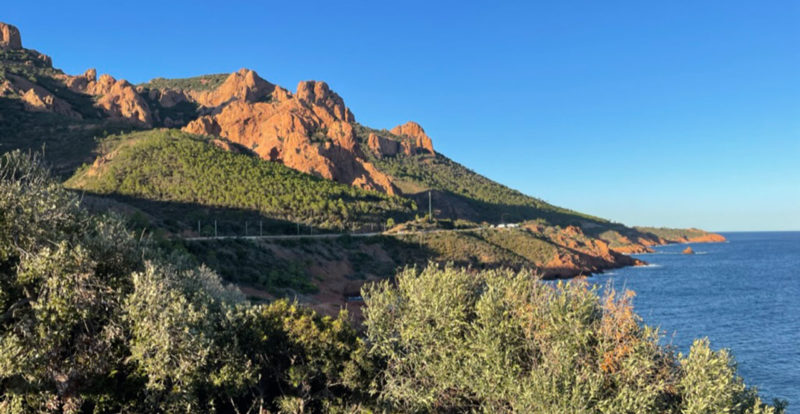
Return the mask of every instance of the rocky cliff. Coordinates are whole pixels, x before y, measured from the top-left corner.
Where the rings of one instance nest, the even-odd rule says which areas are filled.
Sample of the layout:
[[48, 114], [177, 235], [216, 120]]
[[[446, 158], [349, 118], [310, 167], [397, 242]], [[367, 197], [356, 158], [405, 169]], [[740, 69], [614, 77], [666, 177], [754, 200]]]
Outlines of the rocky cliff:
[[22, 48], [21, 38], [19, 30], [15, 26], [8, 24], [4, 23], [0, 23], [0, 49], [10, 49], [14, 50]]
[[214, 90], [203, 92], [187, 92], [188, 98], [202, 106], [201, 112], [209, 112], [191, 122], [182, 129], [191, 133], [220, 136], [251, 149], [263, 159], [280, 162], [292, 168], [328, 179], [395, 195], [396, 190], [389, 177], [379, 171], [364, 158], [353, 131], [354, 116], [339, 95], [332, 91], [326, 83], [314, 81], [300, 82], [294, 94], [261, 78], [252, 70], [243, 69], [230, 75], [224, 83]]
[[[144, 85], [136, 87], [127, 81], [104, 74], [98, 78], [95, 69], [90, 69], [79, 75], [70, 75], [53, 68], [49, 58], [34, 51], [22, 48], [21, 36], [16, 27], [0, 23], [0, 49], [24, 52], [24, 54], [3, 57], [20, 60], [18, 72], [5, 74], [0, 81], [0, 96], [19, 99], [26, 111], [45, 112], [80, 120], [84, 117], [73, 101], [62, 99], [61, 87], [86, 98], [104, 119], [125, 121], [138, 128], [165, 127], [180, 127], [191, 133], [217, 136], [247, 147], [264, 159], [282, 163], [291, 168], [327, 179], [393, 195], [399, 193], [391, 178], [368, 161], [354, 134], [355, 118], [343, 99], [323, 81], [301, 81], [293, 93], [260, 77], [254, 70], [242, 69], [227, 76], [224, 81], [210, 88], [171, 87], [168, 80], [162, 80], [167, 86], [156, 88]], [[392, 143], [398, 150], [386, 150], [385, 155], [415, 154], [419, 151], [433, 152], [431, 140], [417, 123], [409, 123], [396, 128], [398, 136], [392, 136]], [[39, 56], [41, 60], [31, 66], [25, 59]], [[37, 65], [42, 67], [31, 73], [29, 69]], [[37, 78], [36, 83], [27, 78]]]
[[405, 124], [394, 127], [385, 134], [381, 134], [374, 132], [370, 132], [368, 136], [367, 143], [369, 150], [379, 157], [393, 157], [399, 154], [408, 156], [418, 154], [435, 154], [433, 147], [432, 141], [419, 124], [412, 121]]
[[83, 117], [73, 104], [58, 96], [65, 94], [60, 88], [65, 88], [75, 93], [86, 95], [92, 99], [95, 106], [110, 118], [126, 120], [135, 124], [150, 127], [153, 123], [149, 107], [131, 84], [124, 80], [117, 80], [109, 75], [102, 75], [98, 80], [94, 69], [87, 70], [83, 75], [71, 76], [53, 68], [50, 58], [36, 51], [23, 48], [19, 30], [11, 25], [0, 23], [0, 49], [10, 52], [3, 55], [4, 71], [0, 88], [0, 96], [15, 97], [23, 101], [26, 110], [37, 112], [48, 112], [76, 119]]

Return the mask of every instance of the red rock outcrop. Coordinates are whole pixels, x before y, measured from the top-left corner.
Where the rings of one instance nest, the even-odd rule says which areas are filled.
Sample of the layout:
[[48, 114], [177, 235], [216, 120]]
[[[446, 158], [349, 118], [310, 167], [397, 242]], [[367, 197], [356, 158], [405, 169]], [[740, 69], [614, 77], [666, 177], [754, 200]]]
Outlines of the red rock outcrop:
[[565, 278], [599, 272], [607, 269], [633, 265], [640, 265], [644, 262], [611, 249], [606, 241], [584, 234], [581, 228], [576, 226], [569, 226], [562, 228], [548, 226], [538, 223], [530, 222], [521, 226], [556, 247], [555, 254], [546, 262], [538, 264], [539, 270], [545, 278]]
[[80, 114], [73, 110], [69, 104], [40, 87], [35, 87], [30, 89], [22, 95], [22, 99], [25, 104], [26, 109], [32, 111], [40, 111], [51, 112], [79, 119], [83, 118]]
[[9, 79], [0, 86], [1, 94], [5, 94], [14, 93], [20, 96], [26, 110], [37, 112], [50, 112], [78, 119], [82, 118], [80, 114], [73, 110], [69, 104], [42, 87], [31, 82], [27, 79], [16, 75], [8, 75]]
[[6, 80], [2, 82], [4, 83], [0, 83], [0, 96], [4, 96], [9, 95], [15, 92], [15, 89], [13, 85], [10, 81]]
[[15, 26], [8, 24], [4, 23], [0, 23], [0, 49], [7, 49], [16, 50], [22, 48], [21, 38], [19, 30]]
[[[73, 92], [95, 96], [95, 106], [103, 111], [107, 117], [127, 120], [148, 127], [156, 122], [161, 126], [184, 126], [184, 131], [222, 137], [250, 149], [265, 159], [282, 162], [289, 167], [328, 179], [395, 195], [397, 190], [389, 177], [370, 164], [359, 145], [354, 128], [355, 118], [341, 97], [324, 82], [304, 81], [299, 83], [295, 94], [263, 79], [253, 70], [242, 69], [229, 75], [218, 87], [207, 91], [172, 88], [153, 89], [144, 87], [136, 88], [125, 80], [118, 80], [107, 74], [98, 77], [95, 69], [89, 69], [84, 74], [73, 76], [56, 71], [51, 76]], [[12, 80], [0, 85], [0, 93], [11, 96], [20, 96], [28, 110], [53, 112], [77, 118], [82, 116], [68, 104], [41, 85], [20, 87]], [[415, 153], [419, 147], [432, 148], [430, 141], [418, 125], [405, 127], [402, 133], [409, 134], [407, 143], [387, 140], [382, 144], [384, 153]], [[3, 48], [21, 48], [19, 32], [14, 26], [0, 24], [0, 40]], [[175, 112], [176, 119], [162, 118], [161, 109], [173, 107], [184, 102], [192, 102], [200, 108], [195, 112], [181, 108]], [[147, 102], [156, 103], [151, 109]]]
[[127, 80], [118, 80], [107, 74], [102, 75], [98, 80], [96, 69], [88, 69], [84, 74], [75, 76], [63, 74], [56, 74], [54, 78], [60, 81], [71, 90], [75, 92], [96, 96], [97, 98], [95, 105], [106, 113], [110, 118], [126, 119], [147, 126], [152, 126], [153, 120], [151, 111], [145, 100]]
[[[189, 99], [184, 91], [173, 89], [151, 89], [147, 91], [149, 100], [156, 101], [160, 104], [159, 105], [165, 108], [170, 108], [182, 102], [188, 101]], [[144, 91], [137, 88], [137, 92], [142, 93]]]
[[89, 84], [97, 81], [96, 69], [90, 68], [81, 75], [73, 76], [64, 74], [56, 75], [56, 78], [60, 80], [70, 89], [76, 92], [83, 93], [88, 93], [87, 89]]
[[689, 246], [682, 251], [682, 254], [686, 254], [690, 255], [695, 254], [694, 250]]
[[[93, 95], [99, 96], [96, 105], [105, 111], [110, 117], [126, 119], [143, 124], [148, 126], [152, 125], [152, 116], [149, 107], [145, 101], [128, 81], [124, 80], [116, 80], [108, 74], [103, 74], [96, 82], [92, 81], [88, 82], [86, 88], [86, 92]], [[90, 74], [88, 70], [86, 74]]]
[[218, 89], [191, 96], [204, 105], [216, 105], [216, 113], [202, 116], [186, 125], [183, 130], [193, 133], [220, 136], [251, 149], [263, 159], [281, 162], [292, 168], [328, 179], [394, 195], [397, 191], [389, 178], [364, 159], [356, 139], [352, 124], [354, 117], [341, 98], [323, 82], [300, 82], [297, 92], [294, 96], [281, 88], [262, 79], [253, 71], [241, 70], [230, 76]]
[[344, 104], [343, 99], [337, 94], [330, 90], [329, 86], [324, 82], [312, 81], [302, 81], [298, 83], [296, 95], [297, 99], [305, 104], [310, 108], [322, 119], [327, 123], [338, 120], [350, 123], [355, 121], [353, 114]]
[[218, 107], [234, 101], [240, 100], [248, 102], [255, 102], [271, 98], [278, 101], [286, 99], [290, 94], [284, 89], [270, 83], [259, 77], [257, 73], [251, 70], [242, 68], [238, 71], [231, 74], [220, 86], [210, 91], [186, 91], [192, 100], [206, 107]]
[[726, 238], [719, 234], [712, 233], [708, 233], [703, 235], [694, 237], [690, 237], [686, 238], [684, 242], [691, 243], [706, 243], [725, 242]]
[[391, 133], [400, 136], [405, 136], [413, 139], [413, 145], [407, 145], [404, 150], [408, 155], [420, 149], [433, 154], [435, 153], [433, 148], [432, 141], [421, 126], [415, 122], [410, 121], [406, 123], [395, 127], [390, 130]]
[[375, 133], [370, 133], [367, 144], [369, 149], [374, 153], [380, 157], [389, 156], [393, 156], [399, 153], [401, 150], [400, 142], [376, 135]]

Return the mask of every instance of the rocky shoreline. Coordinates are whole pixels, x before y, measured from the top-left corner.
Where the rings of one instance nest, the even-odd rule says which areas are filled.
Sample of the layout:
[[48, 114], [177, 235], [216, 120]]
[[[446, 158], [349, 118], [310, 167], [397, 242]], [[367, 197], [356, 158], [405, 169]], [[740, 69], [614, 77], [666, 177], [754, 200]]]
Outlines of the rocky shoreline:
[[[650, 253], [654, 252], [653, 247], [672, 244], [695, 243], [717, 243], [726, 241], [725, 237], [719, 234], [707, 232], [697, 229], [680, 230], [676, 229], [659, 229], [668, 234], [660, 235], [653, 232], [649, 232], [636, 236], [635, 242], [626, 236], [599, 238], [587, 237], [593, 239], [592, 243], [581, 242], [581, 238], [587, 238], [580, 228], [570, 226], [560, 232], [561, 234], [553, 239], [566, 249], [579, 254], [566, 256], [560, 254], [542, 267], [544, 279], [566, 279], [581, 276], [586, 276], [614, 269], [631, 266], [646, 266], [648, 262], [629, 256], [633, 254]], [[674, 235], [678, 231], [686, 234]]]

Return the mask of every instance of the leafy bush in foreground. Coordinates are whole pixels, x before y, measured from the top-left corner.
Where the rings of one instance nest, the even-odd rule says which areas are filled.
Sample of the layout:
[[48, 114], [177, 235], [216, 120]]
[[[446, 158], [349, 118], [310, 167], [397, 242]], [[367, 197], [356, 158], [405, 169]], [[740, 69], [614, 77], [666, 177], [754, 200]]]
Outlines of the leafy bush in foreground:
[[506, 270], [492, 270], [475, 273], [462, 268], [429, 266], [421, 271], [407, 269], [398, 276], [395, 285], [387, 281], [365, 289], [367, 335], [373, 356], [386, 366], [377, 375], [374, 390], [383, 404], [407, 412], [443, 412], [642, 413], [772, 413], [774, 409], [761, 403], [754, 390], [746, 388], [735, 372], [728, 352], [710, 350], [707, 341], [696, 341], [688, 357], [678, 356], [658, 344], [659, 331], [641, 324], [631, 305], [632, 291], [619, 295], [612, 291], [601, 298], [595, 290], [580, 282], [548, 285], [531, 278], [524, 272], [516, 273]]
[[36, 158], [14, 152], [0, 158], [0, 412], [244, 412], [260, 408], [271, 410], [283, 405], [313, 410], [349, 404], [364, 386], [362, 370], [356, 362], [363, 344], [345, 318], [320, 317], [310, 310], [279, 301], [266, 305], [252, 306], [242, 300], [240, 293], [222, 285], [218, 276], [205, 268], [188, 268], [184, 257], [156, 252], [147, 242], [137, 239], [114, 218], [90, 216], [78, 206], [78, 198], [51, 179]]

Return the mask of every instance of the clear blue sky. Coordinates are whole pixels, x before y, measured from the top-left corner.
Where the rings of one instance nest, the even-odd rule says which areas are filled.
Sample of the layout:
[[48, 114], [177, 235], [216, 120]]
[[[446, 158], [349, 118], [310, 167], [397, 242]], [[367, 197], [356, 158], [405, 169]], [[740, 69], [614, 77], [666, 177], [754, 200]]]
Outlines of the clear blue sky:
[[496, 2], [332, 2], [328, 3], [274, 2], [57, 2], [11, 1], [2, 8], [0, 19], [20, 27], [24, 45], [52, 55], [55, 66], [76, 74], [90, 67], [136, 83], [158, 76], [181, 77], [251, 68], [267, 79], [294, 90], [298, 80], [323, 79], [342, 95], [361, 123], [381, 129], [414, 119], [425, 127], [438, 151], [497, 181], [556, 204], [633, 225], [696, 226], [714, 230], [800, 230], [800, 2], [793, 1], [558, 1], [491, 4]]

